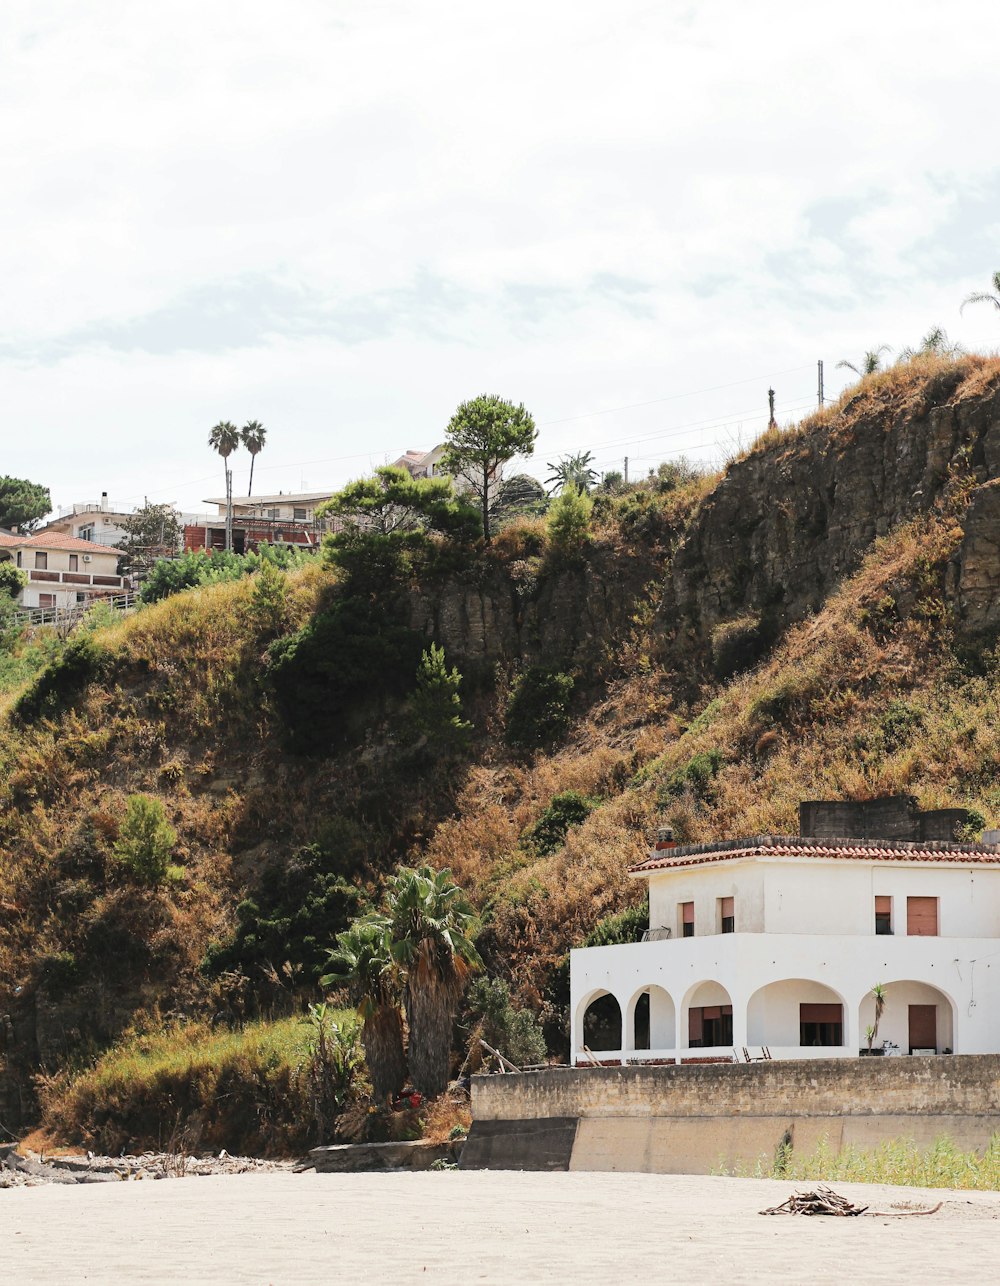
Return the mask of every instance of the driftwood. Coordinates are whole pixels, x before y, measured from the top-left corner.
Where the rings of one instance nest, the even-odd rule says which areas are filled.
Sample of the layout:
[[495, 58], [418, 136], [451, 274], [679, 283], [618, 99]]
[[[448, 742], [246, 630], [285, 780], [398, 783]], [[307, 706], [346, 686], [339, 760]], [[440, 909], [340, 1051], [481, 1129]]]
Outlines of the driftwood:
[[780, 1205], [760, 1211], [762, 1215], [790, 1214], [844, 1216], [858, 1216], [867, 1213], [874, 1217], [903, 1217], [934, 1214], [942, 1208], [943, 1202], [939, 1202], [934, 1206], [926, 1209], [885, 1211], [873, 1211], [868, 1206], [857, 1207], [825, 1185], [820, 1185], [816, 1190], [803, 1193], [795, 1193]]
[[869, 1208], [856, 1206], [827, 1187], [820, 1185], [814, 1192], [794, 1193], [784, 1202], [779, 1205], [759, 1212], [764, 1215], [790, 1214], [844, 1216], [859, 1216]]
[[509, 1060], [480, 1037], [479, 1042], [480, 1046], [498, 1059], [501, 1072], [519, 1073], [521, 1069], [517, 1067]]

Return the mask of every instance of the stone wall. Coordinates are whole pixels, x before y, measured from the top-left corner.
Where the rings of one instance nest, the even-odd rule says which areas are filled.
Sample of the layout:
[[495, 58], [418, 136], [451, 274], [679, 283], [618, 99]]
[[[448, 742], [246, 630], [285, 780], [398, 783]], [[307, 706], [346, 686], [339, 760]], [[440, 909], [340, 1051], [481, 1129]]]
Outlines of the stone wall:
[[[809, 1152], [825, 1139], [834, 1150], [848, 1144], [867, 1148], [892, 1139], [911, 1138], [923, 1146], [946, 1134], [964, 1149], [984, 1148], [1000, 1125], [1000, 1054], [930, 1057], [810, 1060], [738, 1064], [577, 1069], [473, 1078], [473, 1122], [467, 1165], [490, 1167], [490, 1156], [503, 1156], [503, 1168], [538, 1168], [533, 1141], [539, 1122], [549, 1122], [564, 1138], [568, 1121], [577, 1123], [564, 1168], [701, 1174], [770, 1160], [781, 1144]], [[488, 1137], [488, 1146], [479, 1147], [477, 1131]]]

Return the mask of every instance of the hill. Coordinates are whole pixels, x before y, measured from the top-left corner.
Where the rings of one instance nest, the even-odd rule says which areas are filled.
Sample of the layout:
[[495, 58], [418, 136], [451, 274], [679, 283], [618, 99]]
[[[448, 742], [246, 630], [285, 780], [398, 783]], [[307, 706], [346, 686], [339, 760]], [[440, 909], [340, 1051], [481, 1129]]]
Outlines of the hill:
[[[667, 469], [635, 491], [597, 499], [589, 536], [570, 549], [556, 546], [536, 520], [512, 525], [486, 550], [444, 551], [371, 579], [318, 565], [185, 591], [116, 624], [80, 631], [34, 679], [14, 666], [4, 705], [0, 779], [0, 1121], [33, 1120], [38, 1080], [87, 1062], [129, 1029], [285, 1012], [312, 995], [323, 946], [398, 864], [420, 858], [452, 869], [484, 917], [479, 945], [488, 966], [544, 1017], [554, 1053], [563, 1039], [564, 952], [590, 935], [629, 935], [637, 890], [625, 875], [659, 822], [686, 840], [793, 829], [799, 798], [908, 791], [924, 806], [965, 804], [991, 823], [1000, 816], [997, 629], [1000, 610], [1000, 360], [968, 357], [956, 363], [922, 358], [864, 380], [831, 408], [763, 439], [716, 478]], [[412, 701], [419, 650], [433, 639], [462, 672], [464, 709], [475, 733], [461, 753], [438, 755], [414, 721]], [[170, 878], [150, 886], [131, 877], [119, 858], [124, 817], [135, 794], [158, 801], [176, 834]]]

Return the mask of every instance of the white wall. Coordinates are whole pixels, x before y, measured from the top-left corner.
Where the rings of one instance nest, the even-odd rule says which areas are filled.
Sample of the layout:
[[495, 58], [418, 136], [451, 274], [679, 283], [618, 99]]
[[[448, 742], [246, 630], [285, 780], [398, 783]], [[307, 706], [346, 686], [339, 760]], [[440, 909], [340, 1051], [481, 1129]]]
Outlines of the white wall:
[[764, 928], [764, 870], [760, 863], [750, 860], [709, 866], [651, 873], [649, 877], [650, 928], [669, 927], [674, 937], [681, 936], [678, 908], [680, 903], [695, 901], [695, 937], [719, 933], [718, 901], [726, 897], [733, 897], [737, 932], [762, 932]]
[[[800, 1005], [804, 1003], [843, 1004], [843, 998], [834, 989], [815, 981], [799, 979], [788, 979], [773, 983], [755, 992], [749, 1001], [747, 1011], [747, 1035], [750, 1045], [798, 1046], [800, 1042]], [[843, 1015], [845, 1038], [847, 1031], [846, 1005]]]

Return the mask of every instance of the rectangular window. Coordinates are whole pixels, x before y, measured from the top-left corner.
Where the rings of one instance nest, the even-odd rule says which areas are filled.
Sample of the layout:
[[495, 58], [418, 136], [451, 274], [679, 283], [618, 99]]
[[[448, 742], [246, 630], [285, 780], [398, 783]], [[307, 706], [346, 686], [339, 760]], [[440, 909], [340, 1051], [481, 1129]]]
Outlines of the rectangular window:
[[939, 931], [938, 926], [938, 899], [933, 897], [912, 897], [907, 897], [907, 935], [912, 936], [937, 936]]
[[725, 897], [719, 899], [720, 933], [735, 933], [734, 897]]
[[22, 567], [22, 553], [19, 549], [16, 554], [16, 563], [17, 567]]
[[87, 600], [87, 594], [83, 592], [76, 592], [76, 600], [77, 604], [84, 604]]
[[281, 514], [279, 508], [270, 508], [268, 511], [268, 518], [275, 521], [280, 519]]
[[75, 554], [69, 554], [69, 571], [74, 572], [79, 571], [79, 557]]
[[841, 1004], [813, 1003], [801, 1003], [800, 1008], [800, 1045], [805, 1047], [818, 1046], [841, 1046], [843, 1042], [843, 1013]]
[[54, 608], [56, 604], [56, 597], [54, 593], [39, 593], [39, 608]]
[[293, 508], [293, 517], [295, 521], [306, 521], [307, 517], [307, 510], [304, 508]]
[[77, 538], [89, 542], [93, 542], [94, 538], [94, 527], [92, 524], [80, 528], [77, 534]]
[[47, 569], [47, 553], [43, 552], [36, 552], [34, 564], [36, 570], [43, 570]]
[[732, 1019], [732, 1007], [728, 1005], [689, 1008], [689, 1048], [710, 1048], [731, 1045], [733, 1032]]
[[875, 896], [875, 935], [892, 935], [892, 898], [888, 896]]
[[694, 910], [694, 901], [679, 904], [681, 931], [682, 936], [686, 938], [694, 936], [695, 923]]

